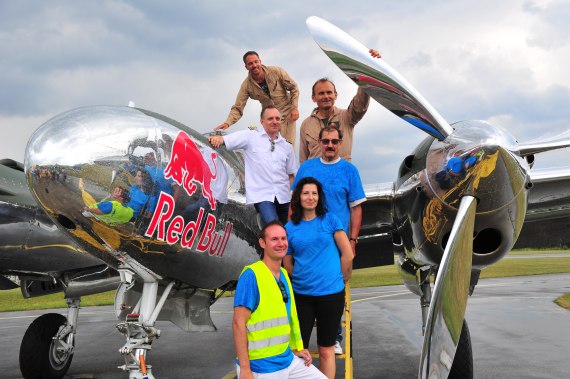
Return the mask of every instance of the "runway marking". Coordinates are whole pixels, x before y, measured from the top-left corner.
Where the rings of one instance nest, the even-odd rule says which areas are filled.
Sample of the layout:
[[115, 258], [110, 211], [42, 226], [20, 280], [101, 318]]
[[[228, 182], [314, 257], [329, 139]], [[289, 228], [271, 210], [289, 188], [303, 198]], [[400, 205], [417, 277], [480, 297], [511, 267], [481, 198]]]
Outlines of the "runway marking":
[[[393, 291], [381, 291], [363, 292], [357, 292], [351, 291], [351, 296], [364, 295], [382, 293], [386, 294], [397, 293], [401, 293], [401, 291], [397, 291], [395, 290]], [[408, 292], [410, 291], [405, 291]]]
[[401, 292], [389, 294], [382, 295], [364, 298], [362, 299], [352, 300], [351, 303], [355, 303], [360, 302], [367, 300], [390, 297], [396, 296], [404, 294], [409, 294], [412, 292], [406, 291], [401, 291]]

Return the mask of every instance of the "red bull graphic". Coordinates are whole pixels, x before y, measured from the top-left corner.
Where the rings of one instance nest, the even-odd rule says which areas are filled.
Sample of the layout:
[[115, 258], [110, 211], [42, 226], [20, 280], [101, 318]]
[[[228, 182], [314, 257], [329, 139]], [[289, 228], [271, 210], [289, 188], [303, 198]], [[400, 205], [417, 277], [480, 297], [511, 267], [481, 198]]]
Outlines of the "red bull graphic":
[[[145, 236], [152, 238], [155, 233], [158, 240], [164, 241], [171, 245], [178, 243], [185, 248], [191, 249], [195, 245], [197, 251], [202, 253], [206, 252], [211, 256], [223, 256], [230, 236], [233, 228], [233, 224], [227, 221], [223, 232], [214, 232], [217, 222], [216, 217], [210, 213], [206, 213], [205, 208], [200, 208], [196, 219], [187, 223], [181, 215], [173, 216], [175, 205], [175, 200], [171, 195], [161, 192], [158, 203], [152, 218], [146, 231]], [[204, 227], [200, 228], [205, 216]], [[198, 234], [201, 237], [197, 240]]]
[[215, 160], [217, 156], [215, 152], [211, 152], [211, 158], [214, 169], [212, 174], [210, 167], [205, 160], [197, 146], [188, 135], [184, 131], [180, 131], [173, 145], [171, 159], [164, 172], [165, 179], [171, 178], [178, 184], [184, 187], [189, 196], [193, 195], [197, 189], [197, 185], [200, 184], [202, 189], [202, 195], [207, 199], [212, 210], [216, 210], [216, 199], [211, 188], [211, 182], [217, 178], [217, 169]]

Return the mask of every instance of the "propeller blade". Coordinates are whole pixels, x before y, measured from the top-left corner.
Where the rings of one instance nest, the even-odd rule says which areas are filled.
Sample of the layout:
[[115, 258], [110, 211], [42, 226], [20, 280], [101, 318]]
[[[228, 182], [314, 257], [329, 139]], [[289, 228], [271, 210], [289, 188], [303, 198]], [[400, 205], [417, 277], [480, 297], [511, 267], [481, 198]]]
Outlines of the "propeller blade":
[[395, 70], [382, 59], [374, 58], [370, 56], [368, 48], [337, 27], [315, 16], [307, 18], [306, 23], [315, 41], [332, 61], [351, 79], [375, 100], [387, 109], [397, 116], [439, 140], [443, 140], [452, 133], [453, 129], [437, 111]]
[[461, 200], [457, 215], [439, 268], [430, 306], [419, 369], [419, 378], [424, 379], [447, 378], [453, 362], [460, 337], [467, 304], [472, 264], [473, 240], [473, 235], [477, 201], [475, 197], [465, 196]]
[[525, 156], [539, 153], [562, 148], [569, 147], [570, 145], [570, 131], [567, 131], [558, 135], [549, 137], [540, 137], [518, 145], [518, 151], [521, 156]]

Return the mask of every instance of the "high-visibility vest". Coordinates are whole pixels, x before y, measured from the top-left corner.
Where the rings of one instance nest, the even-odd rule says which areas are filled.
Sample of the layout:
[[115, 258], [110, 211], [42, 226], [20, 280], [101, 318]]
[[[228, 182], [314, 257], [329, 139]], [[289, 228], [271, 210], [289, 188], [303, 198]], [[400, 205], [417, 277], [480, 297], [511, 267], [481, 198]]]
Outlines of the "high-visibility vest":
[[261, 260], [251, 265], [245, 267], [244, 271], [248, 268], [252, 269], [255, 275], [260, 296], [258, 307], [251, 315], [246, 324], [248, 343], [249, 360], [265, 358], [282, 354], [289, 346], [294, 350], [302, 350], [303, 346], [292, 288], [290, 281], [285, 270], [281, 267], [281, 274], [285, 279], [289, 290], [291, 306], [290, 310], [291, 322], [289, 319], [281, 291], [271, 271]]
[[[133, 209], [125, 206], [119, 202], [114, 200], [109, 202], [113, 205], [110, 213], [98, 215], [99, 214], [94, 214], [95, 217], [109, 225], [114, 225], [126, 223], [130, 221], [133, 216]], [[88, 207], [93, 209], [97, 207], [96, 203], [95, 205]]]

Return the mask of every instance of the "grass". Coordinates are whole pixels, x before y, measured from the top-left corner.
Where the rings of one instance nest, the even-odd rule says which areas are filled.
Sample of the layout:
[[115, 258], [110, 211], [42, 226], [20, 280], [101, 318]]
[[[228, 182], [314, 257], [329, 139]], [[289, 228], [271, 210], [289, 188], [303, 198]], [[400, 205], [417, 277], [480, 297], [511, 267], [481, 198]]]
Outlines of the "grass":
[[[67, 306], [62, 293], [58, 293], [27, 299], [22, 298], [21, 290], [18, 288], [10, 290], [0, 291], [0, 312], [5, 311], [16, 311], [42, 309], [66, 308]], [[114, 301], [115, 290], [87, 296], [81, 298], [81, 306], [89, 306], [112, 305]]]
[[[493, 278], [515, 276], [538, 275], [561, 273], [570, 273], [570, 258], [541, 258], [505, 259], [494, 265], [483, 270], [480, 278]], [[23, 299], [19, 289], [0, 291], [0, 311], [14, 311], [40, 309], [65, 308], [66, 304], [61, 293], [54, 294], [30, 299]], [[403, 284], [395, 265], [363, 269], [354, 271], [351, 281], [352, 288]], [[114, 290], [104, 293], [82, 297], [81, 306], [89, 306], [112, 305], [114, 300]], [[557, 303], [564, 307], [570, 308], [570, 296], [566, 295]], [[539, 250], [538, 254], [546, 254], [546, 250]], [[558, 252], [569, 252], [558, 250], [554, 250]]]
[[548, 248], [544, 248], [542, 249], [521, 249], [513, 250], [507, 255], [531, 255], [552, 254], [566, 254], [570, 253], [570, 249], [558, 249]]
[[555, 303], [562, 307], [566, 309], [570, 309], [570, 293], [568, 293], [559, 297], [555, 300]]

